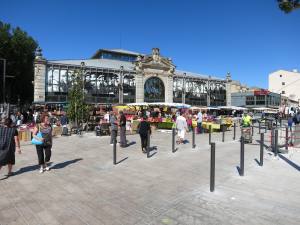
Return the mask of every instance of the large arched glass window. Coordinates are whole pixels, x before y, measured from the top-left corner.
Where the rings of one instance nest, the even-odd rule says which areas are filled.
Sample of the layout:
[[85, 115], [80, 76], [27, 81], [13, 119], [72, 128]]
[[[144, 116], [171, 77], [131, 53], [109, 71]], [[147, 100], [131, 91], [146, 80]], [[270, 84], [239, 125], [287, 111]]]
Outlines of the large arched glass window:
[[145, 102], [164, 102], [165, 100], [165, 90], [164, 85], [161, 79], [157, 77], [150, 77], [145, 83], [144, 88], [144, 92]]

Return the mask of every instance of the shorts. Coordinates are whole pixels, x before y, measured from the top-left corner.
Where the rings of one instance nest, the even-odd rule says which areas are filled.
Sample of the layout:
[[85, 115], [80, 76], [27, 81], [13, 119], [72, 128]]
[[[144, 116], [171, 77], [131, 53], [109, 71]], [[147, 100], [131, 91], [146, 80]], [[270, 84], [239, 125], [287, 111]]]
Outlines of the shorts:
[[183, 128], [182, 130], [178, 130], [178, 136], [180, 139], [184, 139], [185, 137], [185, 131]]

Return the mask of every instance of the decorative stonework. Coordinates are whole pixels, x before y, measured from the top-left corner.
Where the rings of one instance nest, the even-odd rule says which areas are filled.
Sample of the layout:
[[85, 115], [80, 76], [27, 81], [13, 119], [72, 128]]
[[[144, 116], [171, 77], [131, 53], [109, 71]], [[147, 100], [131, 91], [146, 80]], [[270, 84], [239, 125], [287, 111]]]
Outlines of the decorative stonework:
[[228, 72], [226, 76], [226, 104], [227, 106], [231, 106], [232, 105], [231, 100], [231, 82], [232, 84], [231, 74]]
[[39, 47], [36, 52], [36, 57], [34, 63], [34, 102], [45, 102], [45, 95], [46, 89], [45, 84], [46, 70], [46, 66], [47, 62], [42, 56], [42, 51]]
[[145, 81], [149, 78], [154, 76], [159, 78], [163, 81], [165, 88], [165, 102], [173, 102], [173, 75], [175, 71], [175, 66], [170, 58], [161, 57], [160, 53], [159, 48], [152, 48], [152, 55], [142, 56], [138, 56], [137, 60], [135, 63], [135, 69], [138, 73], [136, 77], [136, 102], [144, 102], [144, 89]]

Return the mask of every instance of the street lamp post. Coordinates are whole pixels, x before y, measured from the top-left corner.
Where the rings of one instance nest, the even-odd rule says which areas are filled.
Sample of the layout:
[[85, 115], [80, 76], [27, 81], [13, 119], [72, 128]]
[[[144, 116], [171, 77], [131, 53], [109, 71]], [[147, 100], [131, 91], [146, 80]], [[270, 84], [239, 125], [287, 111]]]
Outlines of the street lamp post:
[[185, 104], [186, 90], [186, 73], [183, 73], [183, 87], [182, 100], [182, 104]]
[[81, 121], [83, 124], [84, 114], [83, 116], [84, 112], [84, 106], [83, 108], [84, 104], [84, 100], [85, 94], [84, 96], [85, 86], [85, 82], [84, 71], [85, 63], [83, 62], [81, 62], [81, 70], [82, 86], [82, 121]]
[[210, 84], [211, 77], [209, 74], [207, 89], [207, 105], [208, 107], [211, 105], [211, 101], [210, 94], [211, 94], [210, 91], [210, 87], [211, 89]]
[[124, 69], [122, 65], [120, 68], [119, 84], [118, 87], [119, 85], [119, 104], [123, 104], [124, 100], [122, 99], [124, 99], [123, 94], [123, 78], [124, 72], [123, 68]]

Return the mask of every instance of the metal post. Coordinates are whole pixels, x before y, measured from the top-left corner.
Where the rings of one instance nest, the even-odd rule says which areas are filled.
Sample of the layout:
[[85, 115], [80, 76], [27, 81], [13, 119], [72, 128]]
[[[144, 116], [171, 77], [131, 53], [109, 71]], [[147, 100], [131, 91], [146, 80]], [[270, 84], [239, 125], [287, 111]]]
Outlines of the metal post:
[[225, 140], [225, 126], [223, 123], [222, 128], [222, 142], [226, 141]]
[[147, 158], [151, 157], [150, 156], [150, 131], [148, 131], [147, 138]]
[[196, 128], [192, 127], [192, 148], [195, 148], [196, 147], [195, 140], [195, 129]]
[[254, 126], [252, 124], [252, 131], [251, 136], [253, 136], [254, 132]]
[[261, 133], [260, 136], [260, 166], [263, 166], [263, 162], [264, 148], [264, 133]]
[[240, 176], [244, 176], [244, 138], [245, 137], [241, 136], [241, 140], [240, 153]]
[[233, 140], [237, 139], [236, 138], [236, 123], [234, 123], [234, 129]]
[[274, 152], [276, 157], [278, 154], [278, 129], [276, 129], [275, 132], [275, 150], [274, 148], [275, 151]]
[[185, 97], [186, 99], [186, 73], [184, 73], [183, 76], [183, 90], [182, 99], [182, 103], [185, 104], [185, 99], [186, 101]]
[[289, 131], [288, 133], [288, 127], [286, 127], [286, 131], [285, 140], [285, 149], [288, 150], [288, 142], [289, 138], [288, 135]]
[[175, 128], [172, 128], [172, 153], [176, 152], [175, 151]]
[[212, 127], [213, 126], [209, 125], [209, 144], [211, 144], [211, 139]]
[[211, 155], [210, 170], [210, 192], [213, 192], [215, 187], [215, 143], [211, 143]]
[[271, 132], [271, 149], [273, 153], [274, 151], [274, 130], [272, 127]]
[[113, 143], [113, 164], [116, 165], [117, 164], [117, 160], [116, 157], [117, 159], [116, 152], [116, 148], [117, 140], [118, 139], [114, 138]]
[[261, 132], [261, 122], [259, 120], [258, 124], [259, 122], [259, 135]]

